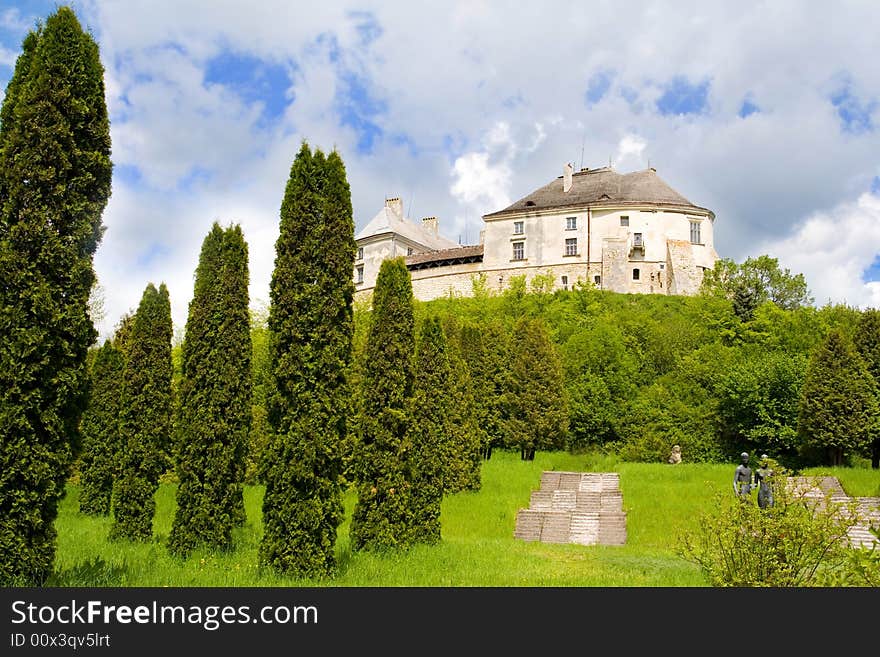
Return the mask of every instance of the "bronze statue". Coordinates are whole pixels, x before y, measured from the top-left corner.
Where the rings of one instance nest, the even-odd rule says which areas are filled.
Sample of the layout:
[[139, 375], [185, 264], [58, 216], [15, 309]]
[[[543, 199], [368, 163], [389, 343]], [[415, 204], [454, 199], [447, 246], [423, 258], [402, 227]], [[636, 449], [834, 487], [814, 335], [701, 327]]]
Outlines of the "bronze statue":
[[754, 478], [755, 485], [758, 487], [758, 504], [761, 509], [774, 506], [773, 493], [771, 479], [773, 471], [770, 467], [768, 455], [764, 454], [761, 457], [760, 467], [755, 471]]
[[742, 500], [749, 499], [752, 486], [752, 471], [748, 464], [749, 460], [749, 456], [747, 452], [741, 453], [741, 464], [736, 467], [733, 482], [734, 493]]

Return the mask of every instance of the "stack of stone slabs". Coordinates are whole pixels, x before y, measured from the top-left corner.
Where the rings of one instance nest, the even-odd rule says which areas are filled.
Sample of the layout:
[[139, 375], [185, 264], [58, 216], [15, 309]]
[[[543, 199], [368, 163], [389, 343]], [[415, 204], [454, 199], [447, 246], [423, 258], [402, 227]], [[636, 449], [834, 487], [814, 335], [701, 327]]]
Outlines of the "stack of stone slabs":
[[514, 537], [528, 541], [539, 541], [549, 543], [574, 543], [584, 545], [624, 545], [626, 541], [626, 516], [622, 504], [622, 494], [619, 487], [619, 475], [615, 473], [595, 473], [547, 471], [542, 473], [540, 489], [531, 493], [530, 508], [518, 510]]

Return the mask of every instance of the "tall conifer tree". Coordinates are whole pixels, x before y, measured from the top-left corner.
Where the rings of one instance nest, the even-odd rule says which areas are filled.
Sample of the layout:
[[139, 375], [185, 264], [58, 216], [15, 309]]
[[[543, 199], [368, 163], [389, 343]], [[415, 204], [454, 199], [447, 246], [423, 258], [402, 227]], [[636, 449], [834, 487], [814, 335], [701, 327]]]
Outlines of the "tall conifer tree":
[[119, 449], [119, 419], [121, 388], [124, 365], [122, 353], [107, 339], [104, 344], [95, 354], [90, 373], [90, 392], [89, 403], [82, 416], [81, 427], [83, 438], [83, 451], [80, 468], [81, 490], [79, 500], [80, 511], [85, 514], [106, 515], [110, 513], [114, 475]]
[[103, 231], [101, 216], [111, 191], [110, 139], [102, 67], [96, 42], [83, 31], [72, 9], [62, 6], [39, 28], [26, 37], [0, 111], [0, 281], [0, 436], [0, 585], [41, 584], [52, 571], [55, 549], [54, 523], [67, 476], [79, 448], [78, 424], [87, 399], [86, 352], [97, 336], [88, 313], [89, 294], [95, 279], [92, 260]]
[[870, 442], [877, 413], [877, 393], [876, 384], [855, 348], [846, 336], [834, 328], [811, 354], [801, 393], [799, 408], [798, 433], [802, 441], [802, 449], [824, 452], [827, 464], [839, 466], [847, 453], [862, 451]]
[[276, 570], [303, 577], [319, 577], [334, 574], [336, 530], [342, 519], [342, 450], [350, 399], [346, 378], [351, 357], [353, 270], [356, 251], [350, 192], [342, 159], [335, 151], [326, 157], [319, 149], [312, 153], [305, 142], [294, 160], [281, 209], [281, 223], [270, 293], [271, 302], [269, 318], [270, 350], [273, 383], [269, 399], [268, 415], [273, 434], [262, 456], [262, 477], [266, 484], [263, 508], [264, 535], [260, 548], [260, 561]]
[[468, 490], [475, 491], [481, 489], [481, 470], [483, 450], [483, 434], [477, 424], [476, 407], [474, 399], [474, 388], [471, 376], [466, 364], [456, 349], [450, 345], [448, 355], [450, 364], [449, 395], [451, 401], [449, 419], [450, 424], [449, 437], [446, 447], [444, 490], [447, 494]]
[[542, 320], [523, 318], [516, 324], [511, 351], [511, 370], [506, 397], [508, 414], [509, 435], [518, 443], [522, 460], [533, 460], [536, 449], [559, 449], [564, 447], [569, 421], [564, 389], [561, 362]]
[[440, 511], [444, 489], [445, 459], [450, 456], [452, 438], [450, 416], [450, 404], [454, 401], [449, 394], [452, 374], [448, 357], [445, 335], [438, 318], [426, 318], [423, 323], [419, 335], [412, 397], [410, 401], [409, 435], [405, 453], [407, 457], [405, 465], [411, 487], [409, 499], [411, 514], [411, 538], [412, 542], [435, 543], [441, 539]]
[[177, 494], [177, 508], [169, 538], [169, 549], [183, 557], [196, 547], [227, 548], [231, 545], [233, 526], [244, 517], [242, 486], [251, 409], [251, 348], [248, 285], [247, 247], [239, 225], [223, 230], [216, 222], [203, 242], [182, 350], [182, 374], [179, 392], [179, 409], [175, 432], [177, 471], [180, 483]]
[[375, 286], [362, 378], [361, 411], [352, 469], [357, 482], [358, 496], [351, 523], [350, 535], [353, 548], [379, 550], [407, 545], [411, 535], [410, 484], [405, 467], [409, 423], [408, 412], [413, 383], [414, 333], [413, 300], [411, 278], [402, 257], [383, 260]]
[[[874, 381], [880, 395], [880, 311], [872, 308], [861, 313], [854, 339], [855, 345]], [[872, 469], [880, 469], [880, 403], [878, 403], [878, 415], [874, 417], [869, 448]]]
[[155, 508], [154, 495], [158, 487], [158, 479], [167, 466], [167, 455], [170, 439], [172, 361], [171, 356], [172, 325], [168, 292], [164, 282], [158, 289], [150, 282], [144, 292], [126, 340], [127, 351], [123, 379], [120, 419], [120, 441], [119, 476], [114, 485], [112, 504], [114, 522], [110, 534], [111, 538], [146, 541], [152, 538], [152, 525]]
[[467, 364], [472, 380], [474, 411], [483, 458], [490, 460], [493, 448], [502, 446], [508, 443], [505, 398], [504, 394], [508, 386], [509, 368], [509, 358], [507, 352], [507, 336], [502, 325], [497, 322], [488, 322], [481, 325], [468, 322], [462, 326], [460, 343], [462, 356]]
[[446, 417], [448, 438], [444, 444], [442, 461], [444, 465], [443, 473], [444, 493], [454, 493], [466, 490], [479, 490], [481, 486], [481, 465], [485, 433], [478, 427], [472, 377], [463, 356], [461, 341], [462, 331], [455, 317], [448, 314], [444, 319], [443, 332], [449, 373], [443, 382], [443, 387], [435, 390], [435, 396], [442, 396], [448, 400], [448, 410]]

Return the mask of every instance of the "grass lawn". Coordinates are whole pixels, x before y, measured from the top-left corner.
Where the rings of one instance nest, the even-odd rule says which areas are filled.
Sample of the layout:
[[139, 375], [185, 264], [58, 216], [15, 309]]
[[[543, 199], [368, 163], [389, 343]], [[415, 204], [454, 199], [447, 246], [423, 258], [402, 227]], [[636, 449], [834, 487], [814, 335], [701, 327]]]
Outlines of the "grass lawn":
[[[533, 462], [520, 462], [518, 453], [496, 451], [483, 466], [483, 486], [479, 492], [455, 494], [444, 499], [442, 511], [442, 542], [435, 546], [419, 546], [405, 552], [380, 554], [354, 553], [349, 549], [348, 524], [355, 501], [353, 490], [345, 494], [346, 519], [339, 528], [337, 547], [339, 574], [332, 580], [316, 581], [279, 577], [258, 567], [258, 546], [262, 531], [261, 520], [262, 487], [251, 486], [244, 489], [248, 523], [235, 532], [235, 548], [227, 553], [196, 552], [184, 561], [171, 556], [164, 547], [174, 514], [176, 486], [164, 483], [156, 494], [157, 512], [154, 524], [154, 542], [142, 544], [107, 542], [110, 520], [78, 514], [78, 487], [71, 485], [59, 511], [56, 575], [50, 584], [58, 586], [466, 586], [606, 586], [643, 587], [706, 586], [699, 569], [675, 554], [681, 534], [697, 529], [700, 515], [715, 505], [716, 493], [730, 489], [735, 464], [653, 464], [620, 462], [613, 458], [563, 453], [538, 453]], [[530, 491], [538, 489], [543, 470], [596, 471], [619, 471], [629, 538], [625, 546], [554, 545], [513, 539], [516, 511], [529, 505]], [[849, 495], [880, 495], [880, 472], [867, 469], [838, 469], [820, 473], [838, 476]]]

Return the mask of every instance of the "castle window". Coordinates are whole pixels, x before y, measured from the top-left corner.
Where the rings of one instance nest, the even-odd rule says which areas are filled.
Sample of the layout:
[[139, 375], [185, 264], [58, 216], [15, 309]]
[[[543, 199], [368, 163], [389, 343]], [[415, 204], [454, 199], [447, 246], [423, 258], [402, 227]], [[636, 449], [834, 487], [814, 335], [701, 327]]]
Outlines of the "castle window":
[[513, 248], [512, 257], [513, 260], [524, 260], [524, 242], [513, 242], [512, 247]]
[[643, 233], [633, 233], [633, 247], [644, 247], [643, 238]]
[[577, 217], [566, 217], [566, 230], [576, 230], [577, 226]]
[[623, 227], [628, 227], [629, 225], [629, 216], [621, 216], [620, 219], [620, 226]]
[[564, 290], [568, 290], [568, 276], [564, 274], [561, 278], [562, 285]]
[[595, 275], [594, 278], [594, 282], [596, 286], [600, 286], [601, 282], [601, 276], [599, 275]]
[[565, 256], [574, 256], [578, 255], [577, 238], [567, 238], [565, 241]]
[[638, 268], [634, 268], [633, 271], [632, 279], [635, 281], [640, 280], [640, 271]]
[[524, 221], [515, 221], [513, 225], [513, 231], [515, 235], [520, 235], [524, 233]]
[[364, 267], [359, 265], [356, 269], [356, 283], [360, 284], [364, 282]]
[[357, 258], [358, 260], [362, 260], [364, 256], [364, 251], [363, 247], [358, 247], [357, 252]]
[[690, 239], [691, 243], [696, 244], [701, 244], [700, 225], [700, 221], [690, 221]]

